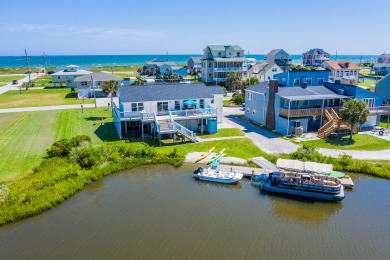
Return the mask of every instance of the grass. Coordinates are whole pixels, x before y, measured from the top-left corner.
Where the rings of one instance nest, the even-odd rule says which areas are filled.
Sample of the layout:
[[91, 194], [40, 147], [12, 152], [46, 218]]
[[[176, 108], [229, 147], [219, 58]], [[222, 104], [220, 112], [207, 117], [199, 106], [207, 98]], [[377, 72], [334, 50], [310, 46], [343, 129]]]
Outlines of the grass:
[[238, 136], [242, 136], [246, 135], [240, 130], [236, 128], [222, 128], [221, 130], [220, 128], [216, 134], [205, 135], [199, 136], [202, 140], [203, 139], [215, 138], [226, 137]]
[[140, 68], [143, 66], [136, 66], [129, 65], [125, 66], [110, 66], [92, 67], [91, 70], [93, 72], [107, 71], [110, 72], [125, 72], [132, 71], [136, 72], [138, 68]]
[[389, 126], [387, 127], [387, 117], [383, 116], [381, 116], [381, 118], [379, 126], [384, 128], [390, 128], [390, 119], [389, 122]]
[[139, 76], [138, 75], [133, 73], [114, 73], [114, 75], [124, 78], [135, 77]]
[[371, 135], [365, 134], [359, 134], [353, 136], [353, 140], [349, 140], [349, 136], [338, 138], [329, 138], [309, 141], [305, 141], [304, 143], [313, 145], [319, 148], [337, 149], [346, 150], [361, 150], [370, 151], [390, 149], [390, 141], [385, 140]]
[[45, 76], [41, 76], [33, 80], [35, 83], [35, 87], [51, 87], [52, 85], [51, 76], [47, 75], [43, 75]]
[[232, 100], [223, 100], [223, 104], [231, 104], [230, 101]]
[[12, 83], [13, 80], [20, 80], [26, 77], [24, 76], [0, 76], [0, 83]]
[[0, 75], [13, 74], [26, 74], [24, 73], [28, 70], [24, 67], [17, 67], [13, 68], [0, 68]]
[[77, 99], [77, 93], [73, 94], [70, 91], [70, 89], [62, 88], [54, 88], [52, 89], [22, 90], [22, 94], [19, 94], [19, 90], [15, 90], [6, 92], [0, 95], [0, 108], [7, 108], [30, 107], [42, 106], [61, 105], [66, 105], [88, 103], [93, 103], [94, 101], [88, 99], [84, 101]]
[[361, 86], [368, 88], [371, 88], [374, 83], [376, 83], [376, 81], [374, 80], [366, 80], [363, 82], [359, 82], [358, 85]]

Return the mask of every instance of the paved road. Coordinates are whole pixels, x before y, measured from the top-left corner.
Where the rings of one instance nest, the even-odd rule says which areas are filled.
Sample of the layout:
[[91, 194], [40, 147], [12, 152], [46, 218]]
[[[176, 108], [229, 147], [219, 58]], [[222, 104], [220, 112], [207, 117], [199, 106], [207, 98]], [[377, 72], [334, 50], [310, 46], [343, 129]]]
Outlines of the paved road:
[[[4, 86], [5, 87], [0, 87], [0, 94], [2, 94], [10, 90], [19, 90], [19, 86], [23, 84], [24, 82], [28, 82], [29, 76], [28, 78], [28, 74], [26, 77], [20, 80], [18, 80], [18, 84], [16, 85], [9, 84]], [[36, 73], [30, 75], [31, 79], [32, 80], [40, 76], [44, 75], [46, 74], [41, 73], [37, 75]]]

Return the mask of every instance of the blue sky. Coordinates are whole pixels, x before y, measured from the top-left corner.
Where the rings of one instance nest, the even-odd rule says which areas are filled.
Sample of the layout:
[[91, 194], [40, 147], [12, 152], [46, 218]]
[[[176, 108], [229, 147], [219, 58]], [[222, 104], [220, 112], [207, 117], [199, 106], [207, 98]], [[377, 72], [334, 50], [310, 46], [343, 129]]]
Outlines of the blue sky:
[[296, 0], [262, 1], [200, 0], [196, 1], [114, 0], [109, 1], [97, 0], [90, 1], [78, 0], [42, 0], [36, 1], [0, 0], [0, 56], [15, 55], [23, 55], [25, 47], [31, 55], [39, 55], [44, 51], [50, 55], [139, 54], [164, 54], [166, 50], [171, 54], [200, 54], [207, 44], [237, 44], [254, 54], [263, 54], [274, 48], [282, 48], [292, 54], [299, 54], [311, 48], [322, 48], [333, 54], [337, 51], [341, 54], [378, 54], [390, 51], [389, 16], [390, 0], [365, 1], [357, 0], [302, 1]]

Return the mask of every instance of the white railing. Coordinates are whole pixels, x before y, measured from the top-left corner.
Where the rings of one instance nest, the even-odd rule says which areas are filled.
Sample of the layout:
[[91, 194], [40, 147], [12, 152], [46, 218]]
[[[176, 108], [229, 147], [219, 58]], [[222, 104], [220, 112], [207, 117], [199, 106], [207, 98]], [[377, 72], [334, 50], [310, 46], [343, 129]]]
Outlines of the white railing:
[[196, 134], [192, 131], [179, 124], [176, 122], [174, 122], [175, 128], [177, 132], [179, 132], [194, 142], [196, 142]]
[[217, 108], [213, 108], [209, 107], [210, 108], [200, 109], [193, 109], [185, 110], [173, 111], [169, 111], [173, 119], [177, 118], [181, 118], [200, 117], [212, 117], [217, 116]]
[[243, 72], [247, 71], [247, 68], [241, 67], [226, 67], [224, 68], [214, 68], [214, 72], [232, 72], [234, 71]]
[[155, 113], [151, 112], [153, 113], [145, 112], [141, 112], [141, 120], [144, 121], [153, 121], [155, 118]]

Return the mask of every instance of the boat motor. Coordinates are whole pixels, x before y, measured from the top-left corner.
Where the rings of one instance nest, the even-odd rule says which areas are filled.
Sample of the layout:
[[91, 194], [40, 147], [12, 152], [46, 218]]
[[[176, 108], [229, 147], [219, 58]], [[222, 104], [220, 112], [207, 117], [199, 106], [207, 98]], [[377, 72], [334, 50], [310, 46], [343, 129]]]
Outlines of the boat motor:
[[202, 173], [204, 170], [204, 168], [202, 167], [198, 167], [198, 169], [194, 171], [194, 174]]

